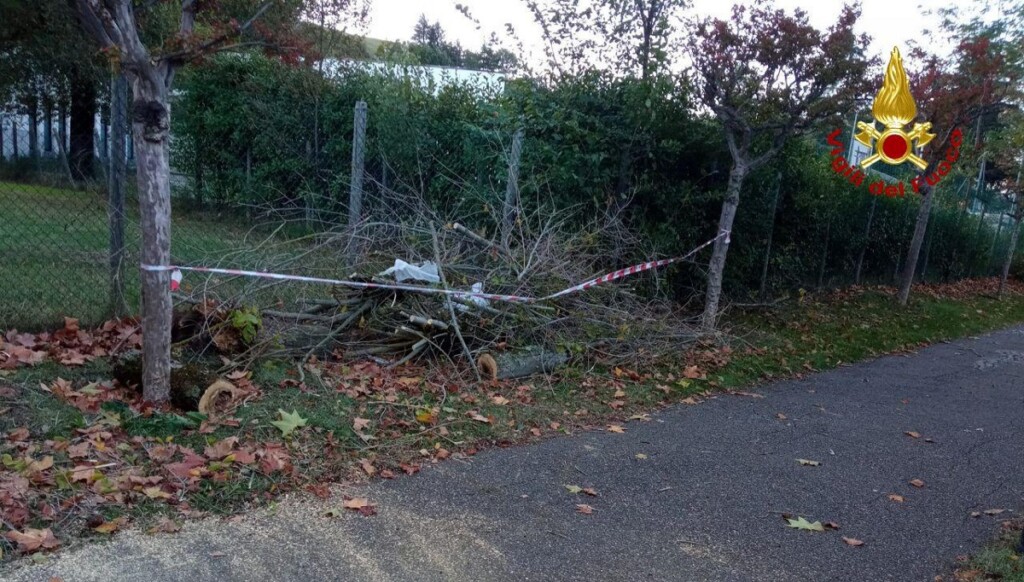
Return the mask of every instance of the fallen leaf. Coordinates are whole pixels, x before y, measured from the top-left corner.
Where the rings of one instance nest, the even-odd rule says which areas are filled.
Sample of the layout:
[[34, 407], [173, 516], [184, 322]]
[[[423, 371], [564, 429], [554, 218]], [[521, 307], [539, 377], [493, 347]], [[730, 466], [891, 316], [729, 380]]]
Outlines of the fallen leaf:
[[353, 419], [353, 428], [356, 432], [360, 432], [364, 430], [370, 426], [371, 420], [357, 417]]
[[59, 546], [60, 542], [56, 539], [51, 530], [48, 528], [43, 530], [35, 529], [25, 529], [24, 532], [12, 531], [8, 531], [4, 536], [9, 540], [17, 544], [20, 552], [32, 552], [41, 549], [51, 549]]
[[643, 453], [636, 453], [635, 458], [639, 460], [644, 460], [648, 459], [648, 455], [647, 455]]
[[497, 395], [492, 398], [492, 402], [497, 405], [502, 406], [506, 405], [511, 401], [501, 395]]
[[211, 460], [221, 460], [231, 454], [234, 447], [238, 442], [238, 437], [231, 436], [219, 441], [205, 448], [204, 455]]
[[161, 517], [159, 521], [152, 527], [147, 530], [147, 534], [166, 533], [175, 533], [181, 530], [181, 526], [176, 522], [167, 517]]
[[820, 521], [810, 522], [803, 517], [798, 517], [797, 519], [787, 518], [788, 527], [802, 530], [822, 532], [826, 530]]
[[776, 414], [776, 418], [783, 421], [787, 420], [787, 416], [784, 414], [780, 412]]
[[346, 509], [354, 510], [365, 516], [371, 516], [376, 514], [376, 509], [374, 505], [369, 502], [367, 498], [355, 498], [343, 501], [343, 507]]
[[368, 459], [361, 459], [359, 462], [362, 469], [367, 475], [372, 477], [377, 471], [372, 462]]
[[472, 420], [485, 423], [491, 424], [491, 420], [487, 417], [482, 415], [478, 412], [474, 411], [470, 411], [466, 413]]
[[576, 485], [564, 485], [565, 488], [572, 494], [577, 494], [581, 492], [582, 488]]
[[681, 400], [682, 403], [689, 405], [695, 405], [697, 404], [701, 401], [692, 396], [689, 396]]
[[707, 376], [696, 366], [686, 366], [684, 370], [683, 374], [685, 378], [690, 379], [703, 379]]
[[613, 424], [607, 427], [607, 431], [609, 432], [621, 434], [625, 432], [625, 429], [621, 425]]
[[560, 423], [556, 422], [550, 422], [549, 427], [553, 430], [557, 430], [561, 427]]
[[97, 526], [92, 528], [95, 532], [103, 534], [111, 534], [122, 528], [127, 522], [127, 517], [119, 517], [119, 518], [109, 521], [104, 522]]
[[845, 537], [845, 535], [842, 539], [847, 545], [855, 547], [863, 546], [864, 542], [860, 540], [853, 538]]
[[804, 459], [797, 459], [798, 463], [803, 466], [812, 466], [816, 467], [821, 465], [821, 462], [812, 460]]
[[831, 522], [824, 522], [823, 525], [826, 529], [837, 530], [841, 529], [840, 528], [839, 524], [835, 522], [829, 521]]
[[925, 487], [925, 483], [923, 480], [919, 479], [914, 479], [910, 481], [908, 483], [917, 488], [921, 488]]
[[367, 506], [372, 505], [367, 498], [351, 498], [343, 501], [343, 507], [347, 509], [357, 510]]
[[54, 458], [51, 456], [47, 456], [38, 461], [32, 461], [28, 466], [26, 470], [29, 473], [35, 473], [44, 471], [52, 467], [54, 463]]
[[416, 413], [416, 417], [417, 421], [423, 424], [432, 424], [437, 420], [434, 414], [431, 410], [425, 409], [419, 409]]
[[986, 515], [992, 516], [1000, 514], [1005, 512], [1007, 510], [1003, 509], [987, 509], [989, 510], [985, 510], [982, 512]]
[[143, 493], [150, 499], [170, 499], [174, 497], [159, 487], [154, 486], [152, 487], [148, 487], [143, 489]]
[[530, 429], [531, 435], [532, 433], [535, 437], [539, 437], [542, 436], [542, 431], [538, 428], [535, 427]]
[[890, 494], [889, 496], [888, 494], [888, 499], [894, 502], [901, 503], [902, 503], [906, 500], [903, 496], [895, 494]]
[[598, 494], [597, 490], [591, 487], [587, 487], [582, 489], [582, 492], [587, 495], [590, 496], [594, 497], [598, 496]]
[[917, 439], [921, 437], [920, 433], [913, 431], [905, 431], [905, 435], [912, 438]]
[[594, 509], [593, 507], [587, 504], [576, 504], [577, 512], [584, 514], [589, 515], [593, 513]]
[[298, 428], [306, 426], [307, 420], [303, 418], [295, 411], [289, 414], [283, 410], [279, 409], [280, 420], [274, 421], [270, 423], [276, 427], [282, 432], [282, 436], [288, 436]]

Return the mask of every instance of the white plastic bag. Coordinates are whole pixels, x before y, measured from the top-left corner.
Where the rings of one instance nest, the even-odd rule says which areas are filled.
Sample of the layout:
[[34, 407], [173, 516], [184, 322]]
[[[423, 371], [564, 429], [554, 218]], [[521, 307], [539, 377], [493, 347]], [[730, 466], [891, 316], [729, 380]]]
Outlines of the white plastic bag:
[[430, 261], [426, 261], [417, 266], [406, 262], [400, 259], [395, 259], [394, 266], [378, 274], [378, 276], [384, 276], [393, 275], [395, 279], [399, 283], [407, 281], [418, 281], [430, 283], [439, 283], [440, 279], [437, 265]]

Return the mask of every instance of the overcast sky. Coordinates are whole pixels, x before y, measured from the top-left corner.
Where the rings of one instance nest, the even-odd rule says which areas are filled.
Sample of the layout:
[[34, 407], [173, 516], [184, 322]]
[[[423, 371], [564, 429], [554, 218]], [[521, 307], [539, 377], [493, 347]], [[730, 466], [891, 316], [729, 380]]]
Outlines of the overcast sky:
[[[460, 0], [482, 24], [480, 29], [455, 9], [456, 0], [373, 0], [373, 8], [367, 34], [372, 37], [394, 40], [408, 40], [420, 14], [426, 14], [429, 20], [440, 22], [450, 38], [459, 40], [466, 47], [478, 48], [492, 31], [504, 38], [505, 23], [510, 23], [516, 28], [527, 49], [536, 49], [539, 45], [540, 35], [522, 0]], [[886, 58], [893, 45], [905, 50], [908, 40], [917, 38], [922, 44], [938, 50], [949, 45], [949, 39], [923, 37], [922, 30], [935, 27], [935, 18], [919, 16], [922, 10], [933, 9], [950, 4], [948, 0], [862, 0], [862, 16], [858, 24], [859, 30], [873, 36], [872, 52]], [[807, 12], [812, 24], [823, 29], [834, 22], [844, 4], [840, 0], [776, 0], [776, 5], [789, 10], [799, 7]], [[693, 13], [723, 17], [728, 16], [734, 3], [727, 0], [694, 0]]]

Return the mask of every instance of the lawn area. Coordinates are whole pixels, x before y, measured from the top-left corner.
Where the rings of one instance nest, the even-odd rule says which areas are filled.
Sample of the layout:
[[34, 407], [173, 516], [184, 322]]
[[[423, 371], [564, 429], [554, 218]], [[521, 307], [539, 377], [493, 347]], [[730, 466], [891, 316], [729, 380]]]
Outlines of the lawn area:
[[1003, 521], [999, 534], [993, 541], [975, 555], [964, 559], [962, 565], [955, 569], [952, 580], [956, 582], [1024, 582], [1024, 556], [1017, 550], [1021, 539], [1021, 531], [1024, 524], [1020, 519]]
[[[324, 483], [415, 474], [423, 465], [471, 455], [484, 448], [513, 445], [585, 430], [629, 431], [631, 422], [649, 421], [648, 413], [671, 404], [697, 405], [724, 392], [755, 398], [750, 387], [767, 380], [800, 375], [888, 353], [913, 351], [929, 343], [976, 334], [1024, 321], [1024, 285], [1014, 283], [1011, 295], [1000, 302], [991, 297], [995, 280], [916, 288], [913, 304], [904, 310], [893, 302], [891, 289], [858, 289], [802, 297], [774, 310], [730, 314], [720, 343], [705, 343], [651, 369], [568, 367], [551, 376], [467, 386], [443, 367], [406, 366], [390, 371], [371, 363], [321, 362], [305, 366], [302, 382], [293, 363], [270, 361], [225, 376], [241, 391], [231, 406], [209, 415], [144, 406], [134, 392], [113, 381], [114, 371], [103, 359], [65, 368], [51, 361], [0, 373], [0, 456], [0, 510], [9, 530], [51, 532], [64, 547], [130, 526], [172, 531], [183, 520], [209, 514], [229, 514], [272, 501], [282, 491], [306, 490], [315, 495], [329, 495]], [[0, 542], [6, 560], [31, 550], [11, 539]], [[372, 502], [359, 510], [372, 514]]]
[[[65, 316], [78, 318], [83, 324], [96, 324], [109, 317], [112, 303], [109, 279], [109, 233], [105, 194], [97, 191], [79, 191], [0, 181], [0, 207], [3, 211], [0, 235], [0, 329], [40, 329], [60, 324]], [[201, 213], [176, 211], [172, 222], [172, 256], [175, 261], [186, 263], [220, 260], [232, 250], [253, 248], [250, 229], [244, 224]], [[137, 309], [139, 302], [138, 250], [140, 237], [137, 202], [130, 199], [126, 202], [125, 239], [127, 254], [125, 259], [126, 299], [130, 308]]]

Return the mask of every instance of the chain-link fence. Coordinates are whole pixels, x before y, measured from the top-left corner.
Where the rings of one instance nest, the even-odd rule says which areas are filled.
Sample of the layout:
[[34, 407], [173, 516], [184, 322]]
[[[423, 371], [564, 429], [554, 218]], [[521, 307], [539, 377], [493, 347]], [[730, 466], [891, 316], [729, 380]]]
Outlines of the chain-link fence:
[[138, 303], [137, 291], [130, 291], [121, 276], [126, 222], [131, 222], [124, 212], [123, 186], [121, 204], [110, 205], [108, 185], [113, 181], [123, 185], [131, 167], [131, 147], [125, 138], [127, 125], [124, 103], [127, 89], [121, 81], [115, 87], [121, 89], [117, 108], [104, 107], [102, 103], [85, 111], [70, 112], [68, 106], [37, 98], [26, 106], [6, 108], [0, 115], [0, 209], [0, 329], [45, 327], [61, 321], [64, 316], [80, 318], [85, 323], [95, 323], [116, 312], [123, 312]]
[[[215, 59], [182, 75], [173, 109], [171, 154], [173, 203], [172, 260], [180, 264], [275, 270], [331, 277], [348, 276], [352, 253], [375, 251], [373, 240], [325, 250], [326, 235], [385, 218], [397, 225], [425, 208], [493, 238], [521, 219], [509, 209], [544, 213], [573, 209], [585, 218], [614, 212], [649, 244], [643, 257], [611, 252], [600, 269], [685, 251], [704, 240], [717, 223], [726, 157], [716, 131], [681, 143], [677, 137], [706, 131], [704, 122], [665, 98], [658, 114], [679, 124], [650, 126], [632, 119], [637, 108], [630, 94], [600, 85], [541, 90], [522, 81], [495, 88], [417, 80], [405, 71], [347, 71], [323, 75], [261, 59]], [[46, 328], [73, 316], [87, 325], [139, 309], [139, 230], [127, 87], [116, 78], [84, 107], [40, 96], [0, 108], [0, 330]], [[794, 143], [783, 160], [748, 179], [734, 229], [725, 283], [732, 298], [764, 297], [780, 290], [894, 282], [901, 270], [918, 208], [916, 199], [873, 198], [837, 182], [824, 154], [808, 139]], [[939, 281], [994, 273], [1011, 237], [1002, 204], [978, 176], [979, 159], [964, 159], [938, 196], [918, 267], [919, 276]], [[675, 269], [671, 285], [677, 298], [702, 291], [704, 273], [698, 264]], [[399, 207], [399, 200], [415, 198], [421, 206]]]

